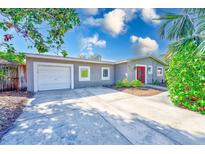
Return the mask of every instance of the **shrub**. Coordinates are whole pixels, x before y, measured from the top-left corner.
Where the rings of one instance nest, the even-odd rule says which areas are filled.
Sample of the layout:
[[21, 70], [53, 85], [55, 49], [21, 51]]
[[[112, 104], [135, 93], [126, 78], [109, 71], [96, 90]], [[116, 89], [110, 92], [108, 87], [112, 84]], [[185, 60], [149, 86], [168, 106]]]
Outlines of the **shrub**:
[[124, 87], [128, 88], [132, 86], [131, 85], [128, 80], [127, 78], [126, 78], [122, 80], [123, 86]]
[[121, 80], [117, 80], [116, 85], [117, 88], [122, 88], [123, 86], [123, 84]]
[[157, 81], [156, 79], [153, 83], [153, 85], [158, 85], [159, 87], [160, 83], [158, 80]]
[[137, 80], [132, 80], [130, 83], [132, 87], [138, 88], [142, 86], [142, 85], [141, 81]]
[[172, 101], [175, 105], [190, 109], [190, 110], [197, 111], [203, 113], [205, 113], [205, 64], [205, 55], [204, 53], [196, 52], [185, 50], [186, 51], [181, 51], [175, 54], [173, 58], [169, 63], [169, 67], [166, 71], [166, 76], [168, 88], [170, 95]]

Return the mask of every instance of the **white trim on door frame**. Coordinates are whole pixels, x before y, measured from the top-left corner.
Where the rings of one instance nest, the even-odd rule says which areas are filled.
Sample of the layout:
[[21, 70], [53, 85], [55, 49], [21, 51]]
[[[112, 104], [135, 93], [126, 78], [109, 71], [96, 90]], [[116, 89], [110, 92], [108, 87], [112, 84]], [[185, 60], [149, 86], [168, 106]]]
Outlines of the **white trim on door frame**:
[[38, 90], [38, 82], [37, 73], [38, 75], [37, 69], [39, 65], [55, 66], [57, 66], [70, 67], [71, 69], [71, 89], [74, 89], [74, 65], [72, 64], [64, 64], [60, 63], [44, 62], [33, 62], [33, 78], [34, 76], [33, 80], [34, 92], [37, 92]]
[[[145, 67], [145, 84], [147, 84], [147, 65], [135, 64], [135, 67], [139, 66], [141, 66]], [[137, 72], [137, 69], [135, 68], [135, 79], [137, 79], [137, 74], [136, 76]]]

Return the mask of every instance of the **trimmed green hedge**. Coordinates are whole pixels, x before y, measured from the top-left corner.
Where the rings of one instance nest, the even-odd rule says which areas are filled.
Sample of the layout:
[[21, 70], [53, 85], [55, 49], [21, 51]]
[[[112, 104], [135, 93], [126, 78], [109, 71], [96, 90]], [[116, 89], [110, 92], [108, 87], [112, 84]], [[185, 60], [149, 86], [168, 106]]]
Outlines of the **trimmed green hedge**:
[[142, 85], [141, 81], [137, 80], [133, 80], [129, 83], [133, 86], [131, 87], [140, 88]]
[[116, 82], [116, 87], [119, 88], [124, 88], [122, 87], [128, 88], [132, 87], [136, 88], [140, 88], [142, 85], [141, 81], [137, 80], [132, 80], [130, 83], [126, 77], [125, 79], [121, 80], [123, 81], [119, 80]]
[[166, 78], [170, 95], [172, 101], [176, 106], [180, 106], [191, 110], [196, 111], [203, 113], [205, 113], [205, 55], [201, 53], [192, 52], [185, 50], [186, 51], [181, 51], [174, 55], [173, 59], [169, 62], [169, 67], [166, 71]]

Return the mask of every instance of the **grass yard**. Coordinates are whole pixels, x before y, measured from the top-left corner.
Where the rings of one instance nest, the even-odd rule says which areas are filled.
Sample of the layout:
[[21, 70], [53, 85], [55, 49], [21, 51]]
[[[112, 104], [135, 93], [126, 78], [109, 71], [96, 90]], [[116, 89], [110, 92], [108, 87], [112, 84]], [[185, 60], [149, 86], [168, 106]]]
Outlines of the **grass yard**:
[[8, 92], [1, 92], [0, 95], [0, 139], [3, 134], [11, 125], [21, 113], [26, 104], [26, 103], [31, 95], [30, 93], [26, 92], [20, 92], [10, 91]]

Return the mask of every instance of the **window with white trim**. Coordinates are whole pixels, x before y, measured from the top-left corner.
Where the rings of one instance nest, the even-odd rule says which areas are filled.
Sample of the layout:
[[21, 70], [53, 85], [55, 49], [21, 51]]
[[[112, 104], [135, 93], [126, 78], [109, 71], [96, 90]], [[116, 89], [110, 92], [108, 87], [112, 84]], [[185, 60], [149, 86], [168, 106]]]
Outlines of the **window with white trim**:
[[88, 66], [79, 66], [79, 81], [90, 81], [90, 67]]
[[110, 80], [110, 68], [108, 67], [102, 67], [101, 72], [102, 80]]
[[157, 76], [163, 76], [163, 67], [157, 67]]
[[147, 68], [147, 74], [152, 74], [153, 72], [153, 68], [150, 64]]

